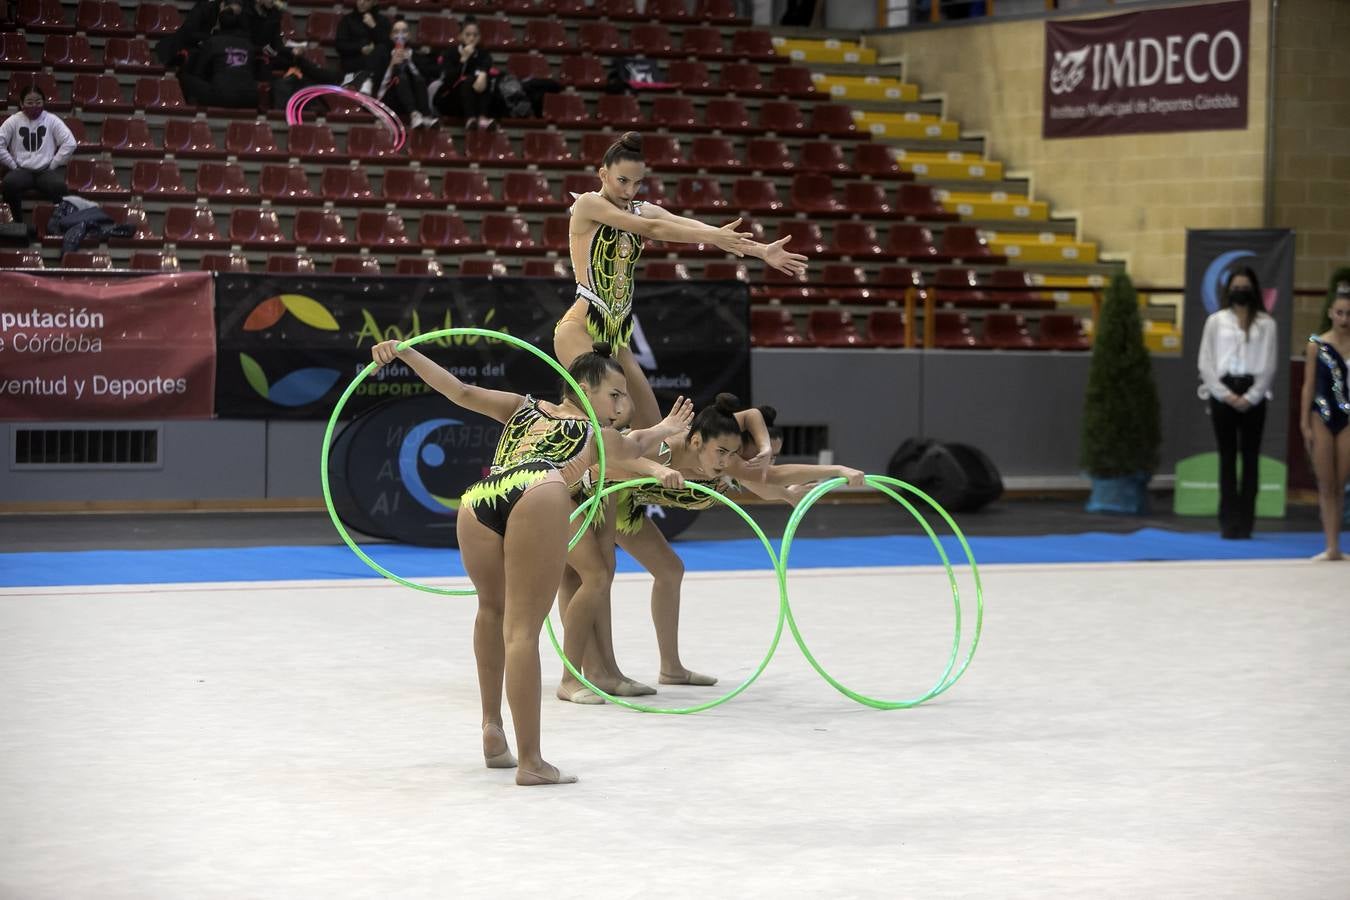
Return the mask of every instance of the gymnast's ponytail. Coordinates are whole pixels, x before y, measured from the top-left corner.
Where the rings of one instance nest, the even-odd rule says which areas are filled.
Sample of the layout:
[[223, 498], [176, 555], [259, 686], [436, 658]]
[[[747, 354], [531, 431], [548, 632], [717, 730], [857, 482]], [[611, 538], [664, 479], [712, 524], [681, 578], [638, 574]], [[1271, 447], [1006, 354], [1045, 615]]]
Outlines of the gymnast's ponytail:
[[699, 435], [705, 443], [729, 434], [740, 436], [741, 428], [734, 415], [742, 406], [736, 395], [724, 392], [717, 395], [714, 404], [703, 409], [694, 418], [690, 427], [690, 436]]
[[643, 139], [640, 133], [630, 131], [625, 133], [607, 149], [602, 159], [602, 166], [609, 167], [624, 161], [644, 162], [643, 151]]
[[[622, 373], [622, 367], [613, 355], [611, 346], [608, 342], [597, 341], [592, 344], [592, 351], [577, 357], [568, 368], [568, 372], [575, 381], [584, 386], [596, 387], [612, 372]], [[569, 384], [564, 380], [561, 390], [561, 397], [564, 402], [570, 399], [578, 405], [582, 405]]]

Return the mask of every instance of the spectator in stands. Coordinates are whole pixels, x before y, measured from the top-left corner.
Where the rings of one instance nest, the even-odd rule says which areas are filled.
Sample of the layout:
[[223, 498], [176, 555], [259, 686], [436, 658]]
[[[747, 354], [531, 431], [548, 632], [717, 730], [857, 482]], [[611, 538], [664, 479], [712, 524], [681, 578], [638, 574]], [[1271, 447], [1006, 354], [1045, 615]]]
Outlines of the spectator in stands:
[[230, 5], [222, 8], [217, 31], [204, 42], [180, 76], [185, 95], [193, 102], [202, 105], [232, 108], [256, 108], [258, 104], [258, 53], [249, 34], [241, 6]]
[[375, 0], [354, 0], [355, 8], [339, 20], [336, 35], [336, 43], [345, 84], [356, 83], [361, 93], [372, 94], [375, 87], [374, 79], [387, 69], [392, 48], [390, 20], [376, 11]]
[[[1200, 345], [1198, 364], [1204, 391], [1208, 398], [1219, 453], [1220, 521], [1222, 538], [1229, 539], [1250, 539], [1252, 532], [1258, 488], [1258, 465], [1269, 390], [1277, 368], [1277, 327], [1274, 319], [1266, 312], [1255, 271], [1246, 267], [1231, 272], [1224, 291], [1224, 307], [1206, 319]], [[1239, 453], [1242, 460], [1242, 478], [1240, 490], [1237, 483], [1236, 464]]]
[[246, 26], [257, 53], [262, 75], [270, 75], [272, 106], [277, 109], [284, 109], [291, 96], [302, 87], [318, 84], [335, 84], [341, 80], [340, 74], [313, 63], [301, 55], [295, 53], [282, 36], [282, 12], [276, 0], [246, 0], [243, 12]]
[[156, 56], [169, 69], [181, 69], [187, 65], [193, 53], [209, 38], [216, 27], [222, 6], [222, 0], [198, 0], [184, 18], [182, 25], [172, 34], [160, 40], [155, 47]]
[[390, 32], [393, 45], [389, 63], [381, 79], [376, 96], [397, 113], [408, 118], [413, 128], [435, 126], [438, 120], [432, 111], [429, 98], [427, 73], [436, 72], [436, 60], [429, 55], [415, 52], [409, 45], [411, 41], [411, 29], [402, 16], [396, 16]]
[[27, 191], [34, 190], [53, 203], [58, 202], [67, 191], [65, 165], [76, 149], [76, 141], [71, 131], [60, 118], [45, 110], [46, 95], [37, 87], [32, 85], [21, 96], [21, 111], [10, 116], [0, 126], [0, 163], [6, 170], [3, 179], [3, 195], [16, 223], [23, 221], [22, 198]]
[[468, 129], [496, 127], [491, 115], [492, 95], [488, 88], [492, 65], [491, 55], [480, 46], [481, 32], [475, 17], [465, 16], [460, 32], [458, 44], [445, 54], [440, 88], [434, 93], [434, 104], [441, 113], [454, 117], [464, 118]]

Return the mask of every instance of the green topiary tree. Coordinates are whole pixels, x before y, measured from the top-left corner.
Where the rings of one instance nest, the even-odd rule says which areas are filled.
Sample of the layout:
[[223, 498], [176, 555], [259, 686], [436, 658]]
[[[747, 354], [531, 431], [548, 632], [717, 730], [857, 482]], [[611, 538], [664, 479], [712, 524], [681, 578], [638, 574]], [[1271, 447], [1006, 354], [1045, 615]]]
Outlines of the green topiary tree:
[[1136, 292], [1129, 277], [1123, 273], [1114, 276], [1106, 292], [1095, 336], [1084, 407], [1081, 462], [1088, 473], [1095, 478], [1112, 478], [1154, 473], [1158, 465], [1161, 439], [1159, 401], [1148, 352], [1144, 344]]
[[1329, 315], [1330, 308], [1335, 297], [1337, 285], [1341, 283], [1350, 283], [1350, 267], [1343, 267], [1334, 271], [1330, 279], [1326, 300], [1320, 322], [1317, 328], [1317, 334], [1322, 334], [1330, 330], [1331, 326]]

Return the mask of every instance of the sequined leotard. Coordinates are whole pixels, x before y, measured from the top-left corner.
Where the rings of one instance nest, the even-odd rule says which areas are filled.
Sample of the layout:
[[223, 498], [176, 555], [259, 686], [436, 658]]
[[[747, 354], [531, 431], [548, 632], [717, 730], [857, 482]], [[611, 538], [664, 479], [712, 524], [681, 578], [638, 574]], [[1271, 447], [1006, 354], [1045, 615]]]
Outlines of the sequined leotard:
[[[711, 479], [685, 478], [686, 487], [678, 489], [664, 487], [658, 484], [651, 484], [619, 491], [615, 494], [616, 528], [619, 533], [627, 535], [635, 534], [641, 530], [646, 520], [646, 506], [650, 505], [697, 510], [709, 508], [717, 502], [706, 494], [686, 486], [690, 484], [701, 485], [723, 495], [738, 490], [739, 486], [733, 479], [725, 476]], [[595, 470], [591, 468], [573, 488], [573, 499], [579, 504], [594, 494], [592, 482]], [[663, 441], [656, 455], [660, 464], [670, 466], [671, 450]], [[603, 507], [593, 521], [593, 527], [600, 528], [603, 524]]]
[[1330, 432], [1335, 436], [1350, 423], [1350, 389], [1347, 385], [1347, 363], [1334, 346], [1314, 335], [1308, 340], [1317, 346], [1315, 385], [1312, 407], [1321, 417]]
[[514, 505], [531, 488], [548, 479], [555, 472], [560, 473], [562, 481], [570, 486], [581, 481], [591, 463], [592, 430], [588, 419], [555, 417], [541, 408], [539, 401], [529, 395], [505, 424], [488, 476], [469, 487], [461, 497], [461, 507], [472, 509], [479, 521], [505, 537], [507, 520]]
[[[629, 346], [633, 329], [632, 302], [634, 287], [633, 276], [635, 265], [643, 249], [643, 242], [640, 235], [598, 222], [587, 252], [587, 273], [590, 287], [577, 282], [576, 297], [587, 301], [586, 328], [592, 340], [608, 342], [615, 351]], [[631, 201], [630, 212], [638, 216], [644, 201]]]

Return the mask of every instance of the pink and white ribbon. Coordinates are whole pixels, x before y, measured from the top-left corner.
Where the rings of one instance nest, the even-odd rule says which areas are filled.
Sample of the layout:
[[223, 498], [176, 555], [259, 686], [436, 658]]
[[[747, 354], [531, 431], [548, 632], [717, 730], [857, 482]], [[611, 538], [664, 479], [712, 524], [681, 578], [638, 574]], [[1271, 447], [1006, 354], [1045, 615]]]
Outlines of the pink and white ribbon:
[[406, 129], [396, 114], [386, 105], [374, 97], [336, 85], [329, 84], [309, 86], [299, 89], [289, 100], [286, 110], [286, 118], [289, 125], [297, 125], [302, 123], [302, 112], [304, 107], [310, 100], [327, 95], [337, 95], [350, 99], [373, 114], [377, 120], [381, 122], [390, 133], [394, 142], [393, 149], [395, 153], [404, 146], [406, 139]]

